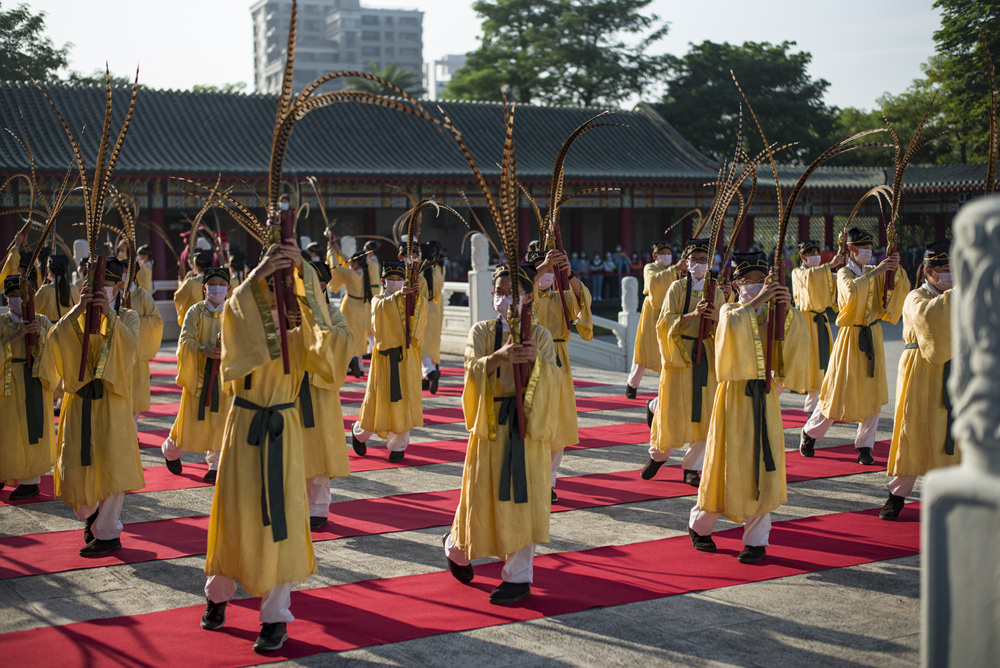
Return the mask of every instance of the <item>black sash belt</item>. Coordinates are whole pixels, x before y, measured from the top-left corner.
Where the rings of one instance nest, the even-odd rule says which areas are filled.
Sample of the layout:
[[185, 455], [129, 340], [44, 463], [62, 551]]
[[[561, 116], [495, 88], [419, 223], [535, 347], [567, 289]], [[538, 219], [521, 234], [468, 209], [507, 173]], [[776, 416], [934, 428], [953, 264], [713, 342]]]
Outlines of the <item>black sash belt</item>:
[[827, 326], [828, 320], [828, 314], [824, 311], [813, 312], [813, 321], [817, 324], [818, 332], [818, 347], [820, 368], [825, 372], [828, 368], [830, 353], [830, 333]]
[[[556, 352], [557, 363], [557, 367], [562, 367], [563, 365], [560, 358], [558, 352], [558, 348]], [[567, 342], [567, 339], [553, 339], [553, 343], [563, 343]]]
[[[700, 423], [702, 415], [703, 389], [707, 387], [709, 372], [708, 366], [707, 353], [704, 349], [704, 341], [703, 343], [703, 350], [700, 362], [696, 363], [692, 357], [692, 412], [691, 421]], [[682, 340], [696, 340], [696, 337], [685, 336], [681, 335]]]
[[875, 376], [875, 360], [874, 339], [872, 329], [873, 323], [866, 325], [855, 325], [859, 330], [859, 350], [865, 353], [869, 361], [870, 372], [869, 373], [870, 378]]
[[527, 490], [525, 445], [520, 435], [517, 418], [516, 398], [512, 397], [498, 397], [493, 400], [499, 402], [498, 423], [508, 425], [509, 431], [509, 439], [505, 452], [501, 472], [499, 495], [499, 501], [511, 501], [511, 488], [513, 488], [513, 498], [515, 503], [527, 503]]
[[91, 444], [92, 426], [91, 421], [92, 401], [104, 398], [104, 389], [103, 380], [95, 379], [86, 384], [75, 393], [83, 400], [81, 432], [81, 466], [91, 466]]
[[[287, 538], [287, 528], [284, 510], [283, 463], [283, 453], [282, 440], [284, 421], [280, 411], [294, 408], [294, 403], [280, 404], [268, 407], [263, 407], [237, 396], [234, 400], [234, 406], [256, 411], [249, 427], [247, 441], [250, 445], [260, 447], [261, 499], [262, 526], [272, 526], [272, 541], [279, 542]], [[265, 456], [265, 443], [268, 451]]]
[[32, 371], [27, 366], [25, 358], [12, 358], [11, 363], [24, 363], [23, 372], [25, 395], [26, 421], [29, 440], [29, 444], [36, 444], [44, 435], [44, 424], [43, 393], [40, 381], [32, 375]]
[[315, 427], [315, 422], [310, 388], [308, 378], [308, 373], [304, 373], [300, 388], [300, 409], [302, 413], [303, 424], [305, 428], [311, 428]]
[[[206, 358], [202, 382], [202, 387], [199, 399], [198, 420], [202, 422], [205, 418], [206, 402], [206, 396], [209, 391], [208, 385], [214, 361], [212, 358]], [[219, 409], [219, 379], [217, 376], [214, 382], [212, 382], [211, 393], [209, 400], [210, 405], [209, 410], [214, 413], [218, 413]]]
[[766, 417], [766, 398], [767, 392], [764, 380], [747, 380], [746, 391], [746, 396], [751, 396], [754, 425], [754, 444], [756, 501], [760, 496], [760, 460], [763, 453], [765, 471], [771, 472], [776, 470], [768, 435]]
[[403, 352], [403, 347], [400, 346], [386, 350], [379, 350], [380, 354], [387, 357], [390, 364], [390, 402], [399, 402], [402, 398], [400, 379], [400, 373], [399, 366], [402, 360]]
[[[955, 443], [952, 434], [952, 406], [947, 387], [948, 380], [950, 373], [951, 359], [944, 363], [942, 387], [942, 399], [946, 412], [945, 453], [950, 456], [955, 454]], [[904, 349], [919, 349], [919, 343], [905, 343]]]

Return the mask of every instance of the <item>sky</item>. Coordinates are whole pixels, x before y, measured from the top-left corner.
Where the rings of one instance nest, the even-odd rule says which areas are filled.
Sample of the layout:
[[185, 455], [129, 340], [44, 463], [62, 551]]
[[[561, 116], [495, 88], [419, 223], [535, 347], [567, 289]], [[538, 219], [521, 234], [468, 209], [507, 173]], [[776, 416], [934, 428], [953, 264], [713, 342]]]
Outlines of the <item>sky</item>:
[[[923, 73], [920, 67], [934, 52], [933, 32], [939, 27], [939, 14], [931, 8], [932, 0], [654, 0], [647, 10], [670, 23], [670, 32], [654, 52], [684, 55], [692, 42], [795, 41], [797, 50], [813, 54], [809, 75], [831, 82], [824, 101], [830, 106], [874, 108], [876, 98], [886, 92], [898, 94]], [[140, 81], [156, 88], [188, 89], [196, 84], [216, 85], [244, 81], [250, 91], [253, 85], [252, 35], [249, 0], [5, 0], [4, 7], [26, 1], [33, 11], [46, 11], [46, 33], [58, 46], [71, 41], [70, 69], [88, 74], [108, 63], [115, 74], [133, 75], [138, 64]], [[367, 6], [422, 10], [424, 14], [424, 61], [476, 49], [481, 26], [468, 0], [361, 0]]]

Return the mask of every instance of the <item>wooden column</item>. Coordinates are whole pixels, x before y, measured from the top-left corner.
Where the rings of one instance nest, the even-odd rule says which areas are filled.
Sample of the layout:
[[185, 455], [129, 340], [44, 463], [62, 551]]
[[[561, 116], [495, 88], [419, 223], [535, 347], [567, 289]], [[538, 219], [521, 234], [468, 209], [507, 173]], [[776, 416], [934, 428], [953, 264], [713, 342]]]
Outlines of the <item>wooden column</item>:
[[[368, 235], [376, 235], [377, 233], [376, 212], [377, 210], [373, 208], [367, 208], [362, 210], [363, 226], [363, 234]], [[359, 249], [364, 244], [358, 244], [358, 251]]]
[[526, 253], [528, 244], [533, 238], [532, 231], [533, 213], [531, 207], [522, 206], [518, 207], [519, 243], [519, 257], [513, 260], [508, 257], [508, 261], [520, 261], [521, 257]]
[[935, 213], [934, 221], [935, 223], [935, 240], [941, 240], [946, 237], [947, 221], [947, 214], [943, 212]]
[[631, 254], [632, 223], [632, 209], [630, 205], [623, 205], [619, 212], [619, 243], [626, 254]]
[[810, 238], [810, 221], [811, 217], [810, 214], [800, 214], [798, 217], [798, 240], [799, 242], [807, 240]]
[[575, 208], [570, 209], [570, 230], [571, 252], [582, 252], [582, 210]]
[[657, 240], [661, 238], [666, 241], [671, 241], [666, 236], [665, 232], [672, 222], [673, 216], [673, 210], [665, 207], [661, 209], [660, 220], [661, 232]]
[[823, 240], [824, 246], [835, 250], [835, 236], [833, 228], [834, 226], [834, 214], [826, 214], [824, 217], [824, 238]]

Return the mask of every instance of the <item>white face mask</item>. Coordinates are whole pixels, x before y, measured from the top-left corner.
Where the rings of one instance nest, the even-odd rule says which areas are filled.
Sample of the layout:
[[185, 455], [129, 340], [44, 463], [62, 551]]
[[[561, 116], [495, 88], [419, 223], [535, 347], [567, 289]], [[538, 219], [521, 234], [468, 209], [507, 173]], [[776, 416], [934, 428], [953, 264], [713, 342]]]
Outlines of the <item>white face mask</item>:
[[742, 305], [748, 303], [758, 296], [762, 290], [764, 285], [763, 283], [753, 283], [739, 286], [739, 301]]
[[706, 276], [708, 269], [707, 263], [703, 264], [697, 263], [691, 263], [689, 266], [689, 271], [695, 280], [700, 281]]
[[656, 262], [659, 266], [663, 268], [667, 268], [671, 265], [672, 261], [672, 255], [668, 253], [669, 254], [658, 254], [656, 257]]
[[114, 287], [104, 287], [103, 289], [108, 300], [109, 304], [113, 301], [114, 293]]
[[22, 313], [22, 297], [8, 297], [7, 303], [9, 308], [14, 314], [19, 315]]
[[949, 272], [942, 272], [937, 274], [937, 281], [939, 289], [944, 290], [950, 290], [953, 286], [952, 274]]
[[802, 257], [804, 265], [808, 267], [817, 267], [820, 263], [821, 257], [818, 255], [806, 255]]
[[505, 318], [512, 304], [512, 299], [511, 295], [505, 295], [493, 294], [493, 307], [495, 311]]
[[554, 272], [549, 272], [539, 276], [537, 284], [539, 290], [548, 290], [552, 285], [554, 281]]
[[290, 204], [287, 202], [279, 202], [279, 210], [285, 211], [290, 209]]
[[387, 295], [392, 295], [399, 291], [403, 288], [404, 282], [403, 280], [386, 280], [385, 285], [385, 291]]
[[364, 272], [363, 268], [358, 268], [354, 270], [356, 274], [360, 275], [361, 274]]
[[216, 305], [220, 304], [225, 300], [229, 288], [226, 286], [210, 285], [206, 287], [206, 294], [209, 301]]
[[861, 267], [866, 266], [872, 257], [872, 249], [857, 249], [855, 252], [854, 257], [856, 264]]

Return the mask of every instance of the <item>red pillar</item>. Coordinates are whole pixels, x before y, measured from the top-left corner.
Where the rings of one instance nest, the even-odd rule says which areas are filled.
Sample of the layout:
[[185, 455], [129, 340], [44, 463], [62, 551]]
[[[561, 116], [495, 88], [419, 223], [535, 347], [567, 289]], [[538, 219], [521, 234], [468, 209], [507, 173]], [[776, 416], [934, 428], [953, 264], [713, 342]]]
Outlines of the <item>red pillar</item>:
[[582, 252], [582, 213], [580, 209], [570, 209], [571, 244], [570, 252]]
[[810, 221], [811, 217], [810, 214], [800, 214], [798, 217], [798, 241], [801, 242], [809, 239], [810, 233]]
[[753, 242], [754, 236], [754, 215], [747, 215], [741, 227], [738, 236], [736, 246], [740, 252], [747, 252], [748, 249]]
[[16, 234], [18, 230], [18, 222], [17, 215], [12, 213], [0, 214], [0, 240], [4, 245], [4, 250]]
[[631, 206], [623, 206], [619, 211], [619, 243], [626, 254], [631, 253], [632, 221], [632, 210]]
[[533, 238], [532, 232], [533, 214], [531, 207], [518, 207], [519, 216], [518, 217], [519, 231], [518, 235], [519, 241], [519, 257], [514, 260], [508, 259], [508, 261], [520, 261], [520, 258], [526, 253], [528, 244]]
[[[368, 235], [377, 235], [376, 216], [376, 209], [372, 208], [362, 209], [363, 221], [363, 234]], [[362, 244], [359, 243], [359, 251]]]
[[946, 236], [947, 218], [947, 214], [943, 212], [935, 214], [935, 240], [943, 240]]
[[[153, 278], [156, 280], [165, 280], [167, 277], [167, 254], [165, 242], [159, 234], [151, 233], [149, 239], [154, 261], [153, 268]], [[149, 208], [149, 216], [152, 224], [165, 231], [165, 218], [163, 206]]]
[[695, 219], [692, 217], [687, 217], [681, 225], [683, 236], [681, 243], [682, 246], [687, 243], [687, 241], [691, 239], [694, 227], [692, 221]]
[[833, 228], [834, 226], [834, 214], [826, 214], [824, 217], [824, 238], [823, 242], [825, 247], [832, 249], [834, 249], [835, 237]]

